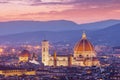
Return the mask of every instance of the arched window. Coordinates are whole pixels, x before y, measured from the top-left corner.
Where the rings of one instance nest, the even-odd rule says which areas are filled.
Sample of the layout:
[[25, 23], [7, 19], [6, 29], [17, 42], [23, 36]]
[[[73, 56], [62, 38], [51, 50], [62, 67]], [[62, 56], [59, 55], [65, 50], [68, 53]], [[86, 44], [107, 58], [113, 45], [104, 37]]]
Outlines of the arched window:
[[79, 55], [80, 58], [82, 58], [82, 55]]

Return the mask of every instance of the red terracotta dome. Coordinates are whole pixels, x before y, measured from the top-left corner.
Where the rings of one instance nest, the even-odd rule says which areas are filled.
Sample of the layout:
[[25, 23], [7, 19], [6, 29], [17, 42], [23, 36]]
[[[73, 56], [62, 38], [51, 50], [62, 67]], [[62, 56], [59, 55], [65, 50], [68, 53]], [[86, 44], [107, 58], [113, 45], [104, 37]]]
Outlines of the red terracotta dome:
[[94, 47], [93, 46], [90, 42], [86, 37], [86, 34], [84, 32], [82, 35], [82, 39], [78, 42], [76, 44], [74, 48], [74, 52], [75, 50], [77, 54], [77, 50], [79, 54], [80, 51], [94, 51]]
[[22, 57], [30, 57], [30, 52], [26, 50], [23, 50], [20, 55]]

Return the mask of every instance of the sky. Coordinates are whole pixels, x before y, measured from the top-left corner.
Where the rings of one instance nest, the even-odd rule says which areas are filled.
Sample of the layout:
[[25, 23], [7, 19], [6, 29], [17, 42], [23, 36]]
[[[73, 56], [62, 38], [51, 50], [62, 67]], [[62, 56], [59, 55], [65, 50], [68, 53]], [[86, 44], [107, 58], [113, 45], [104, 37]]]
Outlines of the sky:
[[55, 20], [68, 20], [73, 21], [80, 24], [83, 23], [88, 23], [92, 22], [105, 20], [110, 19], [120, 19], [120, 0], [0, 0], [0, 22], [7, 21], [24, 20], [44, 21]]

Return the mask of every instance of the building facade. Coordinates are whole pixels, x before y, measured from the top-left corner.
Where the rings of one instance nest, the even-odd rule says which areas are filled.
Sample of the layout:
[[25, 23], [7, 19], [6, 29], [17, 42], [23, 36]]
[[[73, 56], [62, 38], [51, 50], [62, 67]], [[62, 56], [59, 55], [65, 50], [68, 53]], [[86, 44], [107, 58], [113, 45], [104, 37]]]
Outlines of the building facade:
[[19, 62], [28, 62], [30, 57], [30, 52], [26, 50], [23, 50], [19, 56]]
[[76, 43], [73, 50], [74, 50], [74, 51], [73, 55], [57, 55], [55, 51], [54, 55], [51, 55], [49, 52], [49, 41], [45, 40], [42, 41], [42, 63], [46, 66], [100, 66], [99, 59], [98, 61], [97, 56], [93, 46], [89, 40], [87, 38], [85, 33], [83, 33], [82, 36], [81, 40]]
[[36, 75], [36, 71], [30, 71], [24, 70], [20, 70], [14, 69], [16, 70], [0, 70], [0, 75], [9, 76], [16, 76], [29, 75]]

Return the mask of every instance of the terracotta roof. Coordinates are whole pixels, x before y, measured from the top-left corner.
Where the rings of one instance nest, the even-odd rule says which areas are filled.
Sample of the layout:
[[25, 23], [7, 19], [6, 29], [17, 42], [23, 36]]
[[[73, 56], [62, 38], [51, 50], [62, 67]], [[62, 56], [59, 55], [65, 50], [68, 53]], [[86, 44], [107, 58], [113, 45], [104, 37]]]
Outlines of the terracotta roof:
[[22, 57], [30, 57], [30, 52], [27, 50], [23, 50], [20, 55]]
[[82, 38], [79, 42], [78, 41], [74, 47], [74, 51], [94, 51], [94, 48], [90, 41], [88, 40], [85, 34], [84, 35], [83, 33]]

